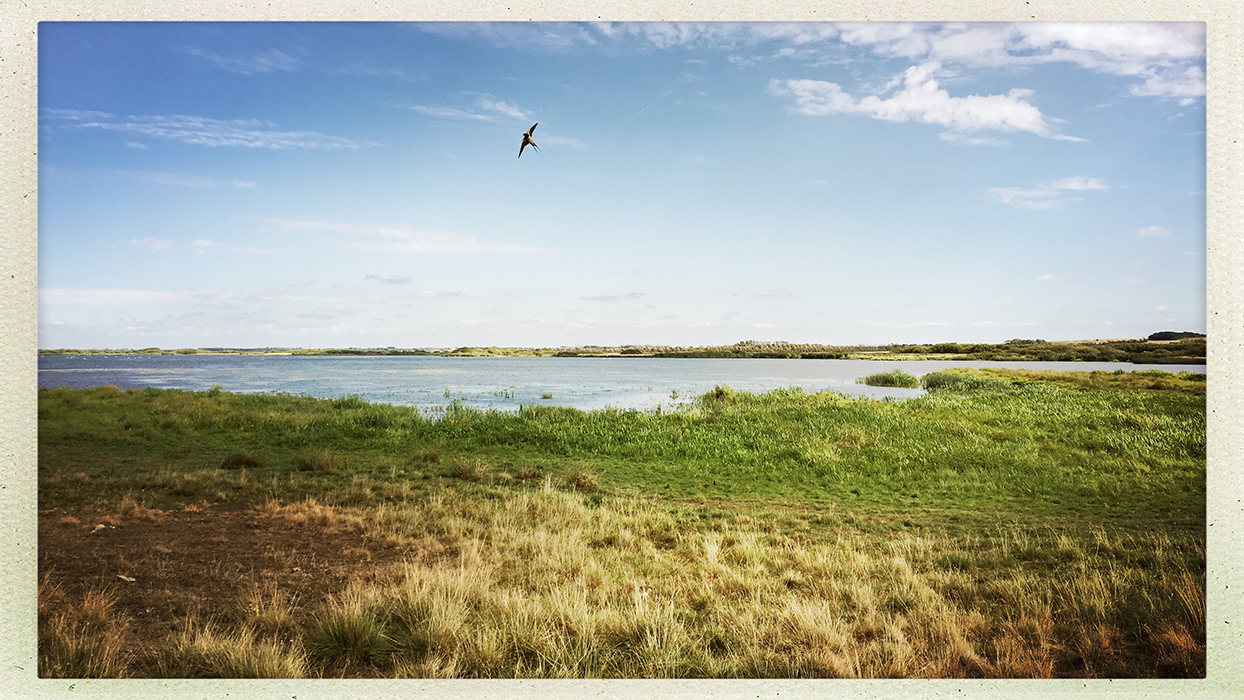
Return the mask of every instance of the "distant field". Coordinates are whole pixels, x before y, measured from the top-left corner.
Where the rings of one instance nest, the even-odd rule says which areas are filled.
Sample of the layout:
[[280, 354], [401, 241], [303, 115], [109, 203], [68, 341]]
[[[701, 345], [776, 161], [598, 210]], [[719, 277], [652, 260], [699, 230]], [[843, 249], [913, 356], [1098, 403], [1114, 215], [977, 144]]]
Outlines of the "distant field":
[[637, 677], [1198, 677], [1205, 673], [1205, 376], [1196, 374], [963, 370], [926, 375], [927, 396], [905, 401], [879, 401], [785, 390], [755, 396], [721, 387], [676, 414], [529, 406], [514, 415], [453, 408], [440, 417], [360, 400], [204, 392], [50, 389], [39, 392], [40, 674], [46, 676]]

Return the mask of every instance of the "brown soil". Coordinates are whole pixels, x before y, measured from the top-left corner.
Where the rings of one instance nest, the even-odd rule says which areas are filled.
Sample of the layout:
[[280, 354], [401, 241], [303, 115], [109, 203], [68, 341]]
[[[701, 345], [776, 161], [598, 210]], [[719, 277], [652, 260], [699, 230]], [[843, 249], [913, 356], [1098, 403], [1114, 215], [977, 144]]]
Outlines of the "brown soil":
[[293, 614], [301, 618], [356, 581], [377, 581], [407, 557], [407, 548], [369, 539], [358, 528], [345, 524], [327, 528], [318, 524], [298, 522], [256, 511], [231, 511], [208, 508], [194, 512], [154, 512], [128, 516], [99, 513], [69, 513], [59, 509], [41, 513], [39, 520], [39, 577], [45, 583], [40, 609], [81, 602], [89, 591], [107, 591], [115, 601], [114, 611], [128, 618], [132, 640], [144, 645], [161, 642], [168, 634], [180, 630], [188, 617], [229, 620], [242, 618], [246, 596], [256, 589], [274, 589], [294, 597]]

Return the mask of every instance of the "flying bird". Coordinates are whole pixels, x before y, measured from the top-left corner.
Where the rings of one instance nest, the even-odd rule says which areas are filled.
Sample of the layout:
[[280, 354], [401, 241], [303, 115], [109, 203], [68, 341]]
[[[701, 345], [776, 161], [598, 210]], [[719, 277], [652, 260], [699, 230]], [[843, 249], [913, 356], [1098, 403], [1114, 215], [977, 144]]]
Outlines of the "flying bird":
[[538, 123], [532, 125], [528, 131], [523, 134], [522, 141], [520, 145], [519, 157], [521, 158], [522, 153], [526, 146], [531, 145], [537, 152], [540, 150], [536, 144], [532, 139], [532, 135]]

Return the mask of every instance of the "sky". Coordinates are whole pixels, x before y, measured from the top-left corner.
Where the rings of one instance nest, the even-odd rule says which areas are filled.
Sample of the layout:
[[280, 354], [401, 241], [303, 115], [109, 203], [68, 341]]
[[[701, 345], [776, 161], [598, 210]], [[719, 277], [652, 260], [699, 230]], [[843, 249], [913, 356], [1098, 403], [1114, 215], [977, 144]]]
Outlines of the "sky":
[[[50, 348], [577, 346], [637, 344], [716, 345], [748, 340], [841, 345], [1142, 337], [1161, 330], [1206, 331], [1205, 29], [1202, 23], [735, 24], [160, 23], [42, 22], [39, 31], [39, 347]], [[534, 143], [519, 155], [522, 134], [535, 122]]]

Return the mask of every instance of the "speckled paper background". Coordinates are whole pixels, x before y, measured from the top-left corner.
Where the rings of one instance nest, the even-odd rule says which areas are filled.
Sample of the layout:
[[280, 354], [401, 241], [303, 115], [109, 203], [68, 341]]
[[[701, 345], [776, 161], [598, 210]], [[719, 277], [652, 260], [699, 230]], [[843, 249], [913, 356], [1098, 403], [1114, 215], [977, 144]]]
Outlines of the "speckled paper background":
[[[115, 0], [0, 0], [0, 207], [0, 499], [0, 597], [0, 694], [8, 697], [245, 698], [521, 698], [603, 697], [646, 698], [809, 698], [813, 697], [996, 698], [1215, 698], [1244, 697], [1244, 401], [1244, 299], [1239, 278], [1244, 274], [1244, 95], [1242, 10], [1235, 0], [1124, 2], [1017, 0], [972, 1], [810, 2], [804, 0], [659, 2], [640, 0], [613, 3], [552, 0], [485, 2], [413, 2], [312, 0], [159, 2]], [[1135, 21], [1203, 21], [1207, 23], [1208, 192], [1207, 197], [1209, 384], [1208, 413], [1208, 678], [1202, 680], [930, 681], [340, 681], [38, 680], [36, 657], [36, 574], [37, 64], [38, 21], [369, 20], [451, 20], [816, 21], [846, 20]]]

